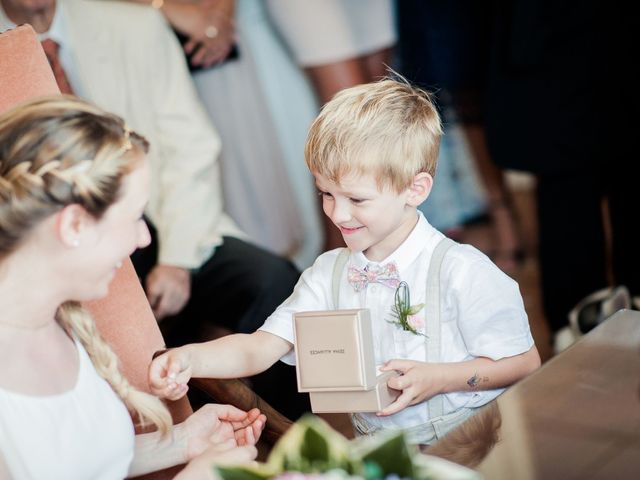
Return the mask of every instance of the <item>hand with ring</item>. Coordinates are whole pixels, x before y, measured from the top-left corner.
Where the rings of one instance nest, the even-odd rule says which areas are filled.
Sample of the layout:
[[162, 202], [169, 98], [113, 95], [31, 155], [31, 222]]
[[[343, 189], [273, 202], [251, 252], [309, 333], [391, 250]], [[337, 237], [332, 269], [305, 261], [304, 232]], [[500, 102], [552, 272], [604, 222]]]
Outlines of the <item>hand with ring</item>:
[[162, 10], [168, 20], [175, 29], [188, 37], [188, 41], [184, 45], [185, 53], [190, 56], [190, 61], [193, 66], [209, 67], [224, 60], [229, 54], [235, 42], [235, 25], [233, 20], [234, 12], [234, 0], [200, 0], [192, 3], [172, 2], [165, 2]]

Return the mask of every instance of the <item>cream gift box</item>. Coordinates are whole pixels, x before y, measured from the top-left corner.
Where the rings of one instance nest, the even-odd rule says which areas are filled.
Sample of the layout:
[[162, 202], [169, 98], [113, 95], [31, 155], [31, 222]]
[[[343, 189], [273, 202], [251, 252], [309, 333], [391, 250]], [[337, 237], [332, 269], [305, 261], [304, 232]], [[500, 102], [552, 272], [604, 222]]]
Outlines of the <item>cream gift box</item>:
[[378, 412], [394, 401], [401, 392], [387, 387], [387, 381], [394, 373], [389, 371], [377, 376], [373, 348], [373, 338], [371, 321], [368, 309], [302, 312], [294, 314], [296, 368], [299, 392], [309, 392], [313, 412], [319, 413], [338, 412]]

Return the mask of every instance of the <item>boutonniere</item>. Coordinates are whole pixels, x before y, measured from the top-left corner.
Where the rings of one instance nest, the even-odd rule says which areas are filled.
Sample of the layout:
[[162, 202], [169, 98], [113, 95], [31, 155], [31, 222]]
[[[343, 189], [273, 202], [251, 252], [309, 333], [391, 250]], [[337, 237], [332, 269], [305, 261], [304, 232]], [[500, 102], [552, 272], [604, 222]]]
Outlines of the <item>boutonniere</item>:
[[392, 308], [393, 314], [396, 318], [395, 320], [387, 320], [391, 323], [396, 325], [406, 331], [410, 332], [415, 335], [421, 335], [426, 337], [426, 335], [417, 329], [424, 328], [424, 319], [417, 315], [423, 308], [424, 304], [411, 305], [409, 286], [405, 281], [400, 283], [395, 292], [395, 304]]

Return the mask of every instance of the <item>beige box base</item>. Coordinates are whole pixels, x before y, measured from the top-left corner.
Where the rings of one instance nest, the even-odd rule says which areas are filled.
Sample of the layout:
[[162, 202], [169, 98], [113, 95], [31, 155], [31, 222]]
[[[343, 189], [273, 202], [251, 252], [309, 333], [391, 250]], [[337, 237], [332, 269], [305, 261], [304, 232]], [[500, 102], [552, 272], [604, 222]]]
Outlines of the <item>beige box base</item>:
[[377, 412], [389, 405], [400, 395], [401, 391], [392, 389], [387, 386], [388, 379], [397, 374], [393, 372], [387, 372], [377, 377], [378, 382], [374, 388], [364, 391], [343, 391], [321, 392], [310, 392], [310, 400], [313, 413], [346, 413], [369, 412]]

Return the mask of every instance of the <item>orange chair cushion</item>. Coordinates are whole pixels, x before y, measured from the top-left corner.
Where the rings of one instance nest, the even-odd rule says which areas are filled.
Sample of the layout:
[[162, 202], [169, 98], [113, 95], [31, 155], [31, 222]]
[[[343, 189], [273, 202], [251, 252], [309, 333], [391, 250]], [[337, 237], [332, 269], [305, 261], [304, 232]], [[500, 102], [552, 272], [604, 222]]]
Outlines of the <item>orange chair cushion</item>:
[[0, 34], [0, 83], [1, 87], [0, 102], [0, 113], [24, 101], [41, 96], [51, 95], [60, 93], [51, 69], [33, 28], [29, 25], [23, 25]]

